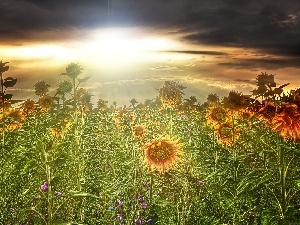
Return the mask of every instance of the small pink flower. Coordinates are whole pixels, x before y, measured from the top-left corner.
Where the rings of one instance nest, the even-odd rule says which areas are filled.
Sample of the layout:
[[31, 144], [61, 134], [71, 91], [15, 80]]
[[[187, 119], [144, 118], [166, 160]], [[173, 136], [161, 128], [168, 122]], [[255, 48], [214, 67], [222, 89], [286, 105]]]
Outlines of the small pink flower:
[[201, 180], [198, 180], [198, 184], [203, 185], [204, 185], [205, 182]]
[[43, 191], [47, 191], [48, 187], [48, 182], [44, 182], [43, 185], [40, 186], [40, 190]]
[[148, 205], [147, 203], [143, 201], [141, 204], [141, 206], [144, 210], [145, 209], [149, 206]]

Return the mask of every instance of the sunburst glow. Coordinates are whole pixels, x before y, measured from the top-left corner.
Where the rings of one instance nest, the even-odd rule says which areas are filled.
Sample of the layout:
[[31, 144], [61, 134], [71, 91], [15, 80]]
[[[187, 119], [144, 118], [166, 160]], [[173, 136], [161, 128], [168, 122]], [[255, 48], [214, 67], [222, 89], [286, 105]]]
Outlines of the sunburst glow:
[[107, 66], [112, 66], [116, 64], [120, 65], [130, 63], [136, 63], [142, 60], [154, 58], [157, 51], [162, 51], [174, 48], [177, 44], [176, 42], [164, 37], [152, 36], [148, 36], [142, 35], [136, 31], [119, 29], [105, 29], [107, 30], [96, 31], [91, 34], [89, 39], [88, 39], [80, 46], [81, 52], [85, 57], [91, 60], [96, 61]]

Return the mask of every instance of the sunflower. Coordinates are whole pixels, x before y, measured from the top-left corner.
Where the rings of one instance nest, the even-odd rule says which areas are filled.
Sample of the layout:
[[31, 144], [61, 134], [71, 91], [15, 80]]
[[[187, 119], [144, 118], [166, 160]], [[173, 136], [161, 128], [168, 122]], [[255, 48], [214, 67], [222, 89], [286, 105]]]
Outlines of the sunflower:
[[228, 97], [224, 97], [223, 102], [225, 106], [225, 107], [233, 109], [237, 109], [241, 108], [245, 106], [247, 102], [246, 103], [246, 98], [241, 92], [231, 91], [230, 90]]
[[135, 126], [134, 126], [132, 130], [135, 137], [140, 138], [144, 137], [145, 133], [145, 127], [142, 125], [137, 125]]
[[50, 130], [53, 135], [54, 136], [58, 138], [59, 137], [64, 133], [68, 131], [70, 129], [71, 123], [69, 120], [70, 120], [70, 116], [67, 114], [61, 113], [56, 115], [57, 121], [56, 126], [51, 128], [50, 129]]
[[240, 109], [235, 112], [235, 113], [239, 119], [244, 120], [242, 121], [246, 121], [250, 119], [254, 116], [254, 113], [248, 109], [244, 108], [242, 109]]
[[22, 105], [23, 113], [25, 113], [27, 115], [34, 113], [34, 112], [36, 108], [35, 102], [33, 100], [27, 99]]
[[7, 125], [7, 128], [12, 131], [15, 130], [19, 129], [20, 127], [21, 129], [22, 123], [11, 123]]
[[18, 122], [18, 123], [22, 122], [25, 118], [24, 114], [19, 110], [21, 109], [9, 109], [7, 113], [6, 112], [7, 117], [11, 117], [9, 118], [13, 119], [14, 122]]
[[243, 128], [243, 129], [248, 130], [251, 126], [251, 118], [256, 114], [250, 110], [246, 108], [241, 108], [241, 109], [233, 111], [232, 114], [232, 118], [234, 123], [240, 122], [239, 123], [244, 125]]
[[183, 92], [181, 91], [184, 87], [181, 86], [174, 82], [168, 82], [166, 81], [164, 85], [159, 91], [159, 98], [161, 101], [164, 108], [169, 108], [173, 109], [175, 108], [181, 103], [182, 99]]
[[69, 130], [69, 125], [58, 125], [58, 126], [51, 128], [50, 129], [51, 132], [54, 137], [58, 138], [64, 133]]
[[207, 120], [209, 125], [213, 128], [220, 124], [220, 123], [225, 122], [226, 118], [228, 115], [228, 110], [223, 107], [220, 105], [217, 105], [210, 107], [206, 115]]
[[44, 111], [46, 112], [49, 111], [51, 107], [54, 102], [54, 99], [52, 97], [48, 96], [44, 96], [42, 97], [38, 100], [38, 104], [39, 104], [43, 112]]
[[[5, 100], [4, 101], [3, 103], [1, 97], [0, 99], [0, 119], [3, 118], [4, 114], [9, 110], [11, 109], [11, 103], [9, 101]], [[3, 107], [4, 105], [4, 109]]]
[[101, 111], [106, 111], [107, 109], [107, 101], [100, 99], [99, 99], [97, 103], [97, 109]]
[[219, 144], [223, 144], [227, 146], [227, 147], [231, 147], [239, 137], [239, 129], [235, 127], [234, 126], [232, 122], [233, 121], [226, 121], [218, 126], [216, 130], [216, 134], [217, 138]]
[[296, 140], [300, 138], [300, 112], [299, 114], [297, 105], [290, 103], [283, 103], [280, 113], [276, 114], [271, 121], [271, 126], [272, 130], [279, 133], [282, 138], [286, 141], [287, 139], [291, 139], [295, 142]]
[[39, 81], [34, 85], [35, 89], [35, 94], [41, 97], [46, 95], [49, 90], [49, 87], [52, 87], [48, 84], [43, 80], [44, 81]]
[[155, 139], [150, 142], [145, 144], [144, 147], [145, 153], [144, 162], [148, 165], [149, 165], [151, 171], [157, 170], [159, 173], [163, 173], [168, 171], [169, 170], [174, 167], [176, 167], [178, 161], [181, 161], [181, 156], [185, 155], [183, 154], [185, 153], [180, 150], [184, 144], [180, 144], [175, 141], [171, 140], [169, 136], [164, 137], [159, 139]]
[[258, 114], [258, 119], [263, 120], [267, 120], [269, 123], [275, 115], [277, 110], [278, 106], [273, 103], [273, 102], [268, 101], [266, 102], [265, 102], [263, 107], [259, 109]]

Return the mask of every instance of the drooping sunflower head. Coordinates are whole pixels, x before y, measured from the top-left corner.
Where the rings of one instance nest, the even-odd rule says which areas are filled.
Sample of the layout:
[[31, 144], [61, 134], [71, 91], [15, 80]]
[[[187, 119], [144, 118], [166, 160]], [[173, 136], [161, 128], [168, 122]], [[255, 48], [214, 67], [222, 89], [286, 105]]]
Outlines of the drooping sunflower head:
[[219, 125], [217, 129], [216, 128], [216, 133], [217, 139], [219, 144], [223, 144], [227, 146], [227, 147], [231, 147], [236, 142], [239, 137], [239, 129], [235, 127], [234, 126], [232, 122], [233, 121], [228, 121]]
[[43, 80], [41, 81], [39, 81], [34, 85], [35, 89], [35, 94], [41, 97], [42, 96], [46, 95], [49, 90], [50, 85], [48, 84]]
[[168, 82], [166, 81], [164, 85], [159, 91], [159, 98], [161, 101], [164, 108], [169, 108], [173, 109], [175, 108], [181, 103], [183, 94], [182, 89], [184, 89], [185, 88], [181, 86], [174, 82]]
[[19, 123], [23, 121], [25, 119], [25, 115], [19, 110], [21, 109], [9, 109], [9, 110], [6, 114], [6, 116], [10, 118], [15, 122]]
[[45, 96], [41, 97], [38, 101], [38, 105], [39, 104], [43, 112], [44, 111], [46, 112], [49, 111], [51, 107], [54, 102], [54, 99], [50, 96]]
[[209, 94], [207, 98], [207, 102], [211, 105], [215, 104], [219, 102], [219, 96], [216, 94], [211, 94], [213, 93]]
[[28, 99], [22, 104], [23, 112], [27, 115], [31, 114], [35, 112], [36, 108], [35, 102], [32, 100]]
[[295, 142], [298, 139], [300, 139], [300, 114], [297, 110], [297, 105], [293, 104], [286, 103], [282, 105], [281, 112], [277, 114], [272, 118], [271, 122], [271, 126], [272, 130], [279, 133], [279, 134], [284, 140], [291, 139]]
[[241, 108], [241, 107], [245, 106], [245, 99], [242, 93], [241, 92], [231, 91], [230, 90], [228, 97], [224, 97], [223, 100], [223, 104], [224, 102], [225, 107], [235, 109]]
[[228, 115], [228, 110], [227, 110], [223, 107], [220, 105], [215, 105], [211, 107], [210, 107], [206, 115], [207, 120], [209, 125], [213, 127], [214, 127], [223, 122], [225, 122], [225, 120]]
[[180, 144], [175, 141], [171, 140], [170, 137], [167, 136], [159, 139], [155, 139], [150, 142], [145, 144], [144, 146], [145, 156], [144, 160], [146, 164], [150, 167], [150, 171], [157, 171], [160, 173], [164, 173], [171, 169], [172, 168], [176, 167], [178, 162], [183, 158], [181, 158], [184, 154], [185, 153], [181, 151], [183, 144]]

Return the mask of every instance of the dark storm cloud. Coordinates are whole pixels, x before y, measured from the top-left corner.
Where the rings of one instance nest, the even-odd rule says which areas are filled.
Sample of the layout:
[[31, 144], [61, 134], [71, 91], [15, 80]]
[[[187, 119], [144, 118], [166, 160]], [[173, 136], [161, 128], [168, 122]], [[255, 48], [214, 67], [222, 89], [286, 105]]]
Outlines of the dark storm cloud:
[[197, 8], [187, 16], [182, 27], [186, 26], [185, 31], [192, 33], [185, 36], [185, 40], [195, 43], [226, 46], [232, 46], [248, 48], [255, 48], [263, 50], [263, 51], [280, 55], [295, 56], [300, 56], [299, 48], [300, 44], [299, 38], [300, 32], [300, 9], [298, 1], [294, 0], [286, 1], [270, 1], [264, 0], [260, 1], [254, 0], [252, 1], [220, 1], [223, 3], [218, 6], [211, 4], [210, 8]]
[[230, 62], [218, 63], [218, 65], [225, 66], [230, 68], [241, 69], [251, 69], [255, 70], [260, 69], [274, 70], [282, 68], [293, 67], [300, 68], [299, 58], [283, 58], [285, 59], [279, 58], [266, 58], [254, 59], [250, 58], [252, 59], [243, 59], [235, 60]]
[[246, 1], [230, 0], [184, 0], [150, 0], [62, 0], [58, 1], [42, 0], [0, 0], [0, 25], [1, 39], [8, 39], [25, 38], [34, 32], [43, 31], [79, 30], [107, 26], [137, 26], [146, 27], [165, 34], [181, 34], [183, 42], [205, 44], [216, 46], [233, 46], [247, 48], [252, 48], [273, 54], [300, 57], [300, 7], [299, 0], [250, 0]]

